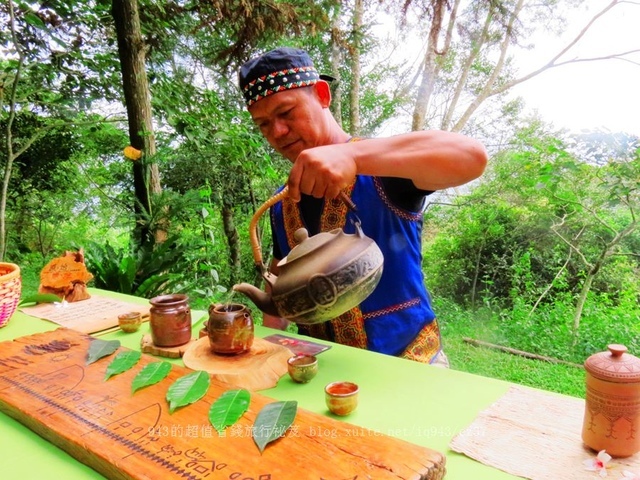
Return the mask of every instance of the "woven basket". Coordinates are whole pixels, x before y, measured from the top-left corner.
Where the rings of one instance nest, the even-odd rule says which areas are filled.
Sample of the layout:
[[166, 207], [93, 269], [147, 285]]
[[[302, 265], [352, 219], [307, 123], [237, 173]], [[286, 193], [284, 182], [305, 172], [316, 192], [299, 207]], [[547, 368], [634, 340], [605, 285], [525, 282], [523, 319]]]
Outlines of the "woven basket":
[[0, 328], [6, 325], [16, 309], [21, 295], [21, 279], [19, 266], [11, 263], [0, 263]]

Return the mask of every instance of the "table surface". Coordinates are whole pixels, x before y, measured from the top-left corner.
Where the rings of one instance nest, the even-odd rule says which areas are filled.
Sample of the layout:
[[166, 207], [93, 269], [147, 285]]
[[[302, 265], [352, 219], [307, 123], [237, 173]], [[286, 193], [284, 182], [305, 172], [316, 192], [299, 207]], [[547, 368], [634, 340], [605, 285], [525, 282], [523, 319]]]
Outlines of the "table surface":
[[[360, 387], [360, 399], [358, 409], [347, 417], [334, 417], [357, 427], [363, 427], [439, 451], [446, 455], [446, 480], [497, 480], [517, 478], [449, 450], [448, 445], [451, 439], [471, 424], [479, 412], [488, 407], [508, 390], [510, 383], [457, 371], [437, 367], [331, 343], [330, 349], [318, 355], [319, 371], [316, 377], [308, 384], [296, 384], [286, 375], [280, 379], [277, 386], [259, 393], [278, 400], [297, 400], [300, 408], [331, 417], [324, 402], [324, 386], [332, 381], [345, 380], [357, 383]], [[100, 479], [105, 478], [5, 414], [0, 413], [0, 470], [3, 478], [40, 479], [45, 478], [84, 479]], [[59, 325], [16, 312], [5, 327], [0, 328], [0, 341], [56, 329]], [[118, 339], [126, 347], [139, 350], [140, 337], [149, 331], [148, 322], [137, 332], [130, 335], [119, 330], [97, 335], [104, 339]], [[96, 290], [91, 291], [146, 305], [147, 300]], [[280, 332], [256, 325], [256, 335], [261, 337]], [[194, 310], [192, 317], [194, 324], [206, 313]], [[318, 432], [318, 435], [328, 434], [332, 432]], [[180, 359], [170, 361], [182, 364]], [[363, 431], [354, 427], [354, 431]]]

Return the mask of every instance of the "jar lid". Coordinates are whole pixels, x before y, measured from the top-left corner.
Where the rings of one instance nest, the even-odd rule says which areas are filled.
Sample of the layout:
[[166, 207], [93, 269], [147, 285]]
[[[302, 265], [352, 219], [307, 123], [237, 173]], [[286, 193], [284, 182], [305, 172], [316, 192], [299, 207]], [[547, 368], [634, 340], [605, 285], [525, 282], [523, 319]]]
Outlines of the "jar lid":
[[585, 369], [593, 376], [600, 379], [618, 383], [631, 383], [640, 381], [640, 359], [628, 353], [626, 346], [617, 344], [609, 344], [607, 352], [603, 352], [597, 353], [589, 357], [585, 362]]

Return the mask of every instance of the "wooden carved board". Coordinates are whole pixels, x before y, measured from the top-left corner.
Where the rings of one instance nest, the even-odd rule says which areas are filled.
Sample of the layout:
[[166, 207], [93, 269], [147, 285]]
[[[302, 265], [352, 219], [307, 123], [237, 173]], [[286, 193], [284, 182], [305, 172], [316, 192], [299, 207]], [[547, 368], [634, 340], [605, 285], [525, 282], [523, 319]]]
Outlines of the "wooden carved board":
[[261, 408], [275, 400], [253, 392], [249, 409], [239, 421], [220, 436], [208, 421], [209, 406], [225, 391], [234, 387], [214, 379], [205, 397], [170, 414], [165, 397], [168, 387], [178, 378], [192, 371], [174, 364], [168, 377], [156, 384], [131, 393], [132, 380], [144, 365], [159, 360], [146, 355], [129, 371], [104, 381], [105, 371], [113, 355], [86, 366], [86, 356], [92, 338], [76, 331], [61, 328], [56, 331], [32, 335], [0, 344], [0, 410], [20, 421], [35, 432], [108, 478], [119, 479], [246, 479], [258, 480], [293, 479], [326, 480], [359, 479], [413, 479], [438, 480], [443, 479], [445, 458], [441, 453], [298, 408], [294, 423], [283, 437], [268, 445], [262, 455], [254, 444], [251, 432], [257, 414]]

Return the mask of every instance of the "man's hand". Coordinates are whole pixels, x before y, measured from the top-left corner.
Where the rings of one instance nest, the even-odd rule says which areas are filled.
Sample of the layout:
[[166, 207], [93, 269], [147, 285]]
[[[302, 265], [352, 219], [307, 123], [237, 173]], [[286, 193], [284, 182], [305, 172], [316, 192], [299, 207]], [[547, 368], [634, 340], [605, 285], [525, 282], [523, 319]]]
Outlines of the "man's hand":
[[356, 163], [352, 157], [347, 154], [344, 144], [338, 144], [312, 148], [302, 151], [295, 161], [288, 178], [289, 197], [295, 201], [299, 201], [302, 193], [318, 198], [332, 199], [337, 197], [341, 191], [354, 181], [357, 171]]

